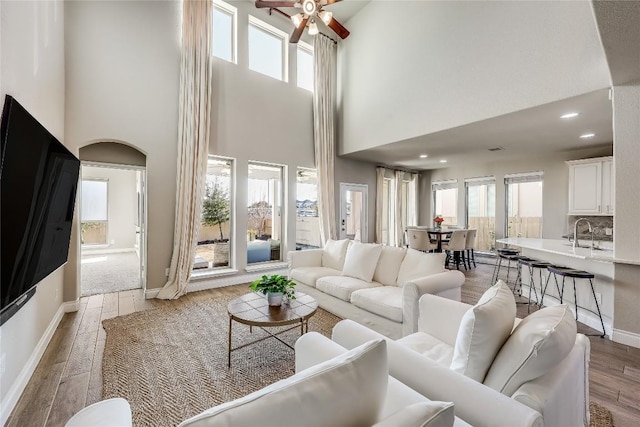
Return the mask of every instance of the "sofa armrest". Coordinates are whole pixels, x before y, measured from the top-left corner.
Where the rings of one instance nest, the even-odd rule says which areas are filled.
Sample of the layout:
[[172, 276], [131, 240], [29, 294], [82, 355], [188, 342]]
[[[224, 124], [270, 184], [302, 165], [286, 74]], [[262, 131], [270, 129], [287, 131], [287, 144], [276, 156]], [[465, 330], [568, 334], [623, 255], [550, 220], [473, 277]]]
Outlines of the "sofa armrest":
[[322, 249], [308, 249], [310, 250], [296, 251], [289, 251], [287, 255], [288, 267], [289, 271], [295, 268], [302, 267], [322, 267], [322, 257], [324, 250]]
[[462, 318], [467, 311], [473, 307], [472, 305], [440, 297], [435, 295], [425, 294], [419, 299], [419, 311], [418, 330], [433, 336], [450, 345], [455, 347], [456, 338]]
[[[387, 339], [387, 346], [390, 375], [429, 399], [433, 400], [454, 402], [456, 416], [477, 427], [524, 426], [543, 426], [541, 414], [533, 409], [478, 382], [449, 369], [392, 340]], [[338, 323], [333, 329], [332, 340], [344, 347], [350, 349], [373, 339], [385, 338], [380, 334], [352, 321], [345, 320]]]
[[295, 369], [296, 373], [331, 359], [346, 352], [346, 349], [323, 335], [316, 332], [309, 332], [299, 337], [295, 344]]
[[64, 427], [82, 427], [86, 426], [105, 427], [113, 426], [126, 427], [132, 426], [132, 415], [130, 406], [127, 400], [120, 398], [112, 398], [95, 403], [81, 410], [68, 420]]
[[542, 376], [524, 384], [513, 394], [512, 398], [536, 410], [542, 414], [545, 425], [556, 425], [589, 426], [589, 376], [590, 341], [584, 334], [578, 334], [573, 348], [567, 357], [551, 370]]
[[464, 274], [459, 271], [448, 271], [436, 274], [412, 280], [404, 284], [403, 289], [403, 335], [405, 336], [418, 331], [419, 307], [418, 303], [421, 296], [427, 294], [437, 294], [455, 289], [458, 289], [458, 294], [461, 287], [465, 280]]

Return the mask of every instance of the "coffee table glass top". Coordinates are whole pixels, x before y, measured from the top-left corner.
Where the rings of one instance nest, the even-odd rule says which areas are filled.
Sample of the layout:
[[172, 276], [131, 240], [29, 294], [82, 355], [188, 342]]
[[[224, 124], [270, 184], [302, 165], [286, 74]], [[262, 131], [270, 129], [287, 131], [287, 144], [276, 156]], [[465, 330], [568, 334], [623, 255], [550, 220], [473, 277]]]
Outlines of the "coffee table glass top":
[[281, 306], [269, 306], [266, 295], [255, 293], [248, 293], [231, 301], [228, 306], [228, 314], [236, 321], [250, 325], [262, 326], [269, 325], [267, 326], [287, 325], [305, 321], [313, 315], [317, 310], [317, 301], [312, 297], [301, 292], [295, 292], [296, 299], [287, 302], [283, 302]]

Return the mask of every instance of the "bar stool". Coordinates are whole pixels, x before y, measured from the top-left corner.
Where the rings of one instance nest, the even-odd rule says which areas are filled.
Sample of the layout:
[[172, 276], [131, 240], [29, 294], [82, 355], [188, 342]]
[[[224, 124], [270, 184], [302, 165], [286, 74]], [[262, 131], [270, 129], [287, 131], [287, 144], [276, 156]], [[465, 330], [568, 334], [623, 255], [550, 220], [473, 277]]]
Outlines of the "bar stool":
[[519, 249], [509, 248], [502, 248], [497, 250], [497, 255], [498, 255], [492, 276], [492, 280], [491, 284], [495, 284], [499, 278], [500, 270], [502, 266], [502, 261], [504, 260], [508, 262], [507, 267], [507, 284], [508, 286], [510, 270], [512, 261], [516, 261], [516, 267], [517, 263], [516, 257], [519, 255], [520, 251]]
[[[594, 274], [584, 271], [572, 269], [564, 267], [551, 266], [548, 267], [549, 275], [554, 274], [554, 277], [560, 298], [560, 303], [563, 303], [563, 299], [565, 280], [568, 277], [572, 279], [573, 283], [576, 320], [578, 320], [578, 306], [577, 302], [576, 279], [585, 279], [589, 280], [593, 298], [595, 302], [597, 310], [597, 314], [593, 311], [583, 307], [583, 309], [598, 315], [600, 319], [603, 333], [599, 337], [604, 338], [606, 334], [602, 316], [596, 296], [593, 284]], [[560, 290], [557, 280], [557, 275], [562, 276], [562, 286]], [[543, 297], [546, 292], [546, 285], [543, 291]], [[590, 334], [594, 336], [599, 334]]]
[[[543, 271], [548, 271], [548, 267], [555, 267], [550, 263], [529, 258], [522, 257], [518, 260], [520, 272], [520, 290], [522, 285], [521, 274], [522, 265], [528, 267], [529, 275], [529, 281], [528, 310], [530, 314], [531, 293], [532, 288], [537, 301], [536, 305], [541, 308], [542, 304], [542, 294], [544, 289], [546, 289], [546, 285], [543, 288]], [[539, 274], [539, 279], [541, 295], [540, 300], [538, 297], [534, 279], [534, 270], [537, 269]], [[548, 276], [546, 283], [548, 285]], [[515, 283], [514, 285], [514, 292], [515, 290]]]

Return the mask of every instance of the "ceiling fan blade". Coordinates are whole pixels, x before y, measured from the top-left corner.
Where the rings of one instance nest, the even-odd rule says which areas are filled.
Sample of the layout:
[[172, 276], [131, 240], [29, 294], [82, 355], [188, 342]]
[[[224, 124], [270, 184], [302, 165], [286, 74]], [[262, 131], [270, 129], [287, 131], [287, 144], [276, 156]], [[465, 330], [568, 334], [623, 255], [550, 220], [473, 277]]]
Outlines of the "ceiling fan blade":
[[266, 1], [256, 0], [255, 3], [256, 8], [265, 8], [288, 7], [295, 7], [295, 6], [297, 2], [295, 1]]
[[290, 43], [298, 43], [299, 40], [304, 30], [309, 19], [308, 17], [304, 19], [296, 29], [295, 29], [290, 38]]
[[332, 18], [328, 25], [337, 35], [343, 39], [347, 38], [350, 34], [350, 32], [334, 18]]
[[341, 1], [343, 0], [326, 0], [322, 3], [328, 5], [330, 5]]

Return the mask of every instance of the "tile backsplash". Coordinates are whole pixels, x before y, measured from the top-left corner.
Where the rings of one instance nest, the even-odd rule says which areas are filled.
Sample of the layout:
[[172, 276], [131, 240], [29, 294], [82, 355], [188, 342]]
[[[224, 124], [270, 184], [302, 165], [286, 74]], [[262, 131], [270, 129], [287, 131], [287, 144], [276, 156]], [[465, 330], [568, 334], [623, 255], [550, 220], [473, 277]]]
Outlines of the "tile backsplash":
[[[582, 216], [568, 215], [568, 222], [567, 233], [573, 238], [574, 225], [577, 220], [581, 218], [586, 218], [591, 224], [593, 230], [594, 240], [607, 241], [613, 241], [613, 232], [614, 216]], [[583, 221], [578, 226], [578, 237], [581, 239], [590, 239], [591, 235], [588, 231], [588, 227], [587, 223]], [[611, 229], [611, 235], [607, 235], [607, 229]]]

